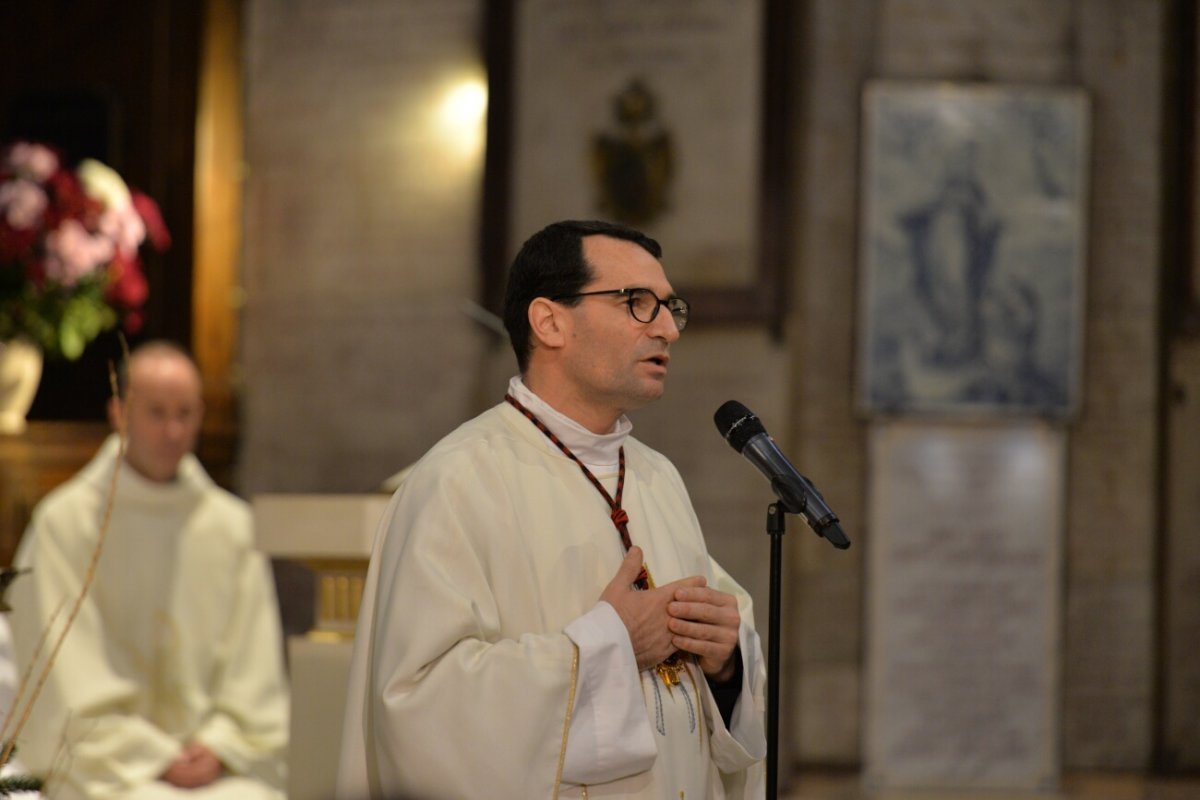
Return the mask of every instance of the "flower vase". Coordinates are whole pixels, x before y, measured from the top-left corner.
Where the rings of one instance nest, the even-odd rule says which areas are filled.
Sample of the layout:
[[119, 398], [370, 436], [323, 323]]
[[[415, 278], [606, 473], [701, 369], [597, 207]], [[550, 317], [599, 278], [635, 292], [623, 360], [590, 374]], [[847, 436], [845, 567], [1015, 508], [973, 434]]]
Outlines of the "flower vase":
[[42, 373], [43, 355], [40, 349], [26, 338], [19, 337], [6, 342], [0, 342], [0, 434], [14, 435], [22, 433], [26, 427], [26, 417], [35, 397]]

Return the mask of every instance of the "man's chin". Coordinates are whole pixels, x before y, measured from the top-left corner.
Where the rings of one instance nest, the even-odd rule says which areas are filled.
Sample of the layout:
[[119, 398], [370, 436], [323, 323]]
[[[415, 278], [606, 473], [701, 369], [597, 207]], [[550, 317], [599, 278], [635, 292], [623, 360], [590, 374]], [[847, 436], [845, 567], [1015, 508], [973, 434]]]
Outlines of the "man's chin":
[[161, 482], [167, 482], [172, 481], [176, 478], [179, 465], [183, 457], [172, 454], [161, 457], [149, 466], [153, 471], [153, 480]]
[[661, 399], [665, 392], [665, 375], [655, 379], [651, 379], [643, 384], [638, 399], [638, 408], [647, 405]]

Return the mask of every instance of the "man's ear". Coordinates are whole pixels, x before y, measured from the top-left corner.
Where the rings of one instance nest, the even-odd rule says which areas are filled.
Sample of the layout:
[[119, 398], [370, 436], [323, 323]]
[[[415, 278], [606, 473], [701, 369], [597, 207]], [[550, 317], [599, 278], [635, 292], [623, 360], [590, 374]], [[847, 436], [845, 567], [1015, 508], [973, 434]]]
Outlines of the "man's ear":
[[528, 308], [528, 316], [531, 332], [537, 345], [553, 349], [561, 348], [566, 340], [566, 333], [565, 326], [569, 324], [562, 307], [545, 298], [534, 298]]

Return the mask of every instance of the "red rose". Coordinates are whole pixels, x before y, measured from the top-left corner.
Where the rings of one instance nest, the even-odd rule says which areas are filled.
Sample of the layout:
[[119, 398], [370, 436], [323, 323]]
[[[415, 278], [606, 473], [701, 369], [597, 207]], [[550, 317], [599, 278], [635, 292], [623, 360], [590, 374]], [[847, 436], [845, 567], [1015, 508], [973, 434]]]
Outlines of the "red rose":
[[118, 253], [108, 267], [109, 280], [105, 293], [106, 299], [115, 304], [130, 309], [142, 307], [148, 296], [148, 284], [138, 262], [127, 258]]
[[162, 217], [158, 206], [153, 199], [137, 190], [131, 190], [132, 201], [134, 208], [142, 219], [145, 225], [148, 239], [153, 247], [160, 252], [165, 250], [171, 245], [171, 237]]

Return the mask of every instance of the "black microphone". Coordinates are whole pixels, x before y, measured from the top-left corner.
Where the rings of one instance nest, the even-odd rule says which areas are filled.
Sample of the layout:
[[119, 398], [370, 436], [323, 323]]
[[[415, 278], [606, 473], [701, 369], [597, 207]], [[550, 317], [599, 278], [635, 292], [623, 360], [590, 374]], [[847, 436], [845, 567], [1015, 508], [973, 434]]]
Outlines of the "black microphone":
[[714, 415], [715, 424], [722, 437], [768, 478], [785, 511], [802, 516], [812, 529], [839, 549], [847, 549], [851, 544], [838, 523], [838, 518], [828, 506], [811, 481], [798, 472], [778, 448], [757, 417], [739, 402], [731, 400], [723, 404]]

